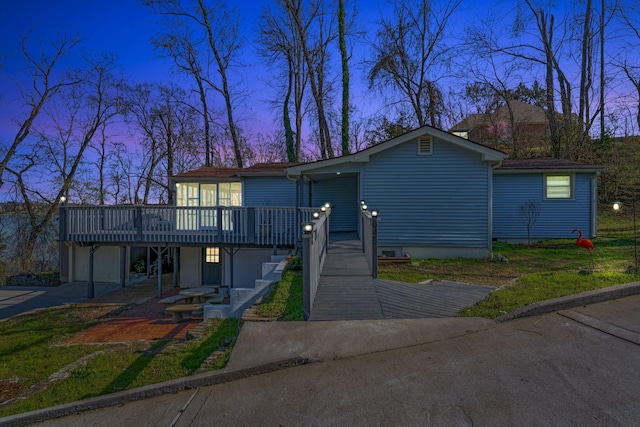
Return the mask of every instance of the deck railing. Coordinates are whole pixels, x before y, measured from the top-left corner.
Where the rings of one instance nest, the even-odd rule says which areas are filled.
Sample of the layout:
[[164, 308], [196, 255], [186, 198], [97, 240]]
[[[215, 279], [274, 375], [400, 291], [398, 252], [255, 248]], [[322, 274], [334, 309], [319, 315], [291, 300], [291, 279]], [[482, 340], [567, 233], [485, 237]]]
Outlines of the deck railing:
[[320, 277], [327, 253], [328, 246], [329, 224], [329, 217], [332, 209], [328, 208], [317, 217], [303, 223], [304, 232], [302, 237], [303, 273], [303, 306], [304, 320], [308, 320], [311, 313]]
[[193, 244], [243, 244], [291, 246], [295, 245], [300, 222], [308, 220], [311, 216], [312, 208], [301, 208], [297, 220], [295, 207], [230, 207], [226, 206], [206, 207], [187, 207], [135, 205], [131, 206], [64, 206], [60, 208], [59, 231], [59, 240], [97, 244], [140, 243]]

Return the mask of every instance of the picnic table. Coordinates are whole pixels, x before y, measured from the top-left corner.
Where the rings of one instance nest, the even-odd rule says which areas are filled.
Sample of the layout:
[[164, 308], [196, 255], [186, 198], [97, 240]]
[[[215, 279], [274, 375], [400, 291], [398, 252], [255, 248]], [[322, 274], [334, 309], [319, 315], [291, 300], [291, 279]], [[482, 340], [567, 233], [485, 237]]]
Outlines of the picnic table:
[[206, 302], [212, 302], [217, 303], [222, 302], [223, 298], [220, 294], [216, 293], [217, 287], [194, 287], [192, 288], [186, 288], [182, 290], [177, 294], [160, 300], [159, 303], [166, 305], [165, 312], [171, 314], [173, 322], [179, 322], [183, 320], [183, 313], [192, 312], [192, 316], [200, 314]]
[[187, 288], [179, 292], [179, 295], [185, 297], [185, 302], [190, 303], [201, 303], [206, 301], [207, 297], [213, 295], [216, 291], [216, 289], [211, 287], [196, 287], [192, 288]]

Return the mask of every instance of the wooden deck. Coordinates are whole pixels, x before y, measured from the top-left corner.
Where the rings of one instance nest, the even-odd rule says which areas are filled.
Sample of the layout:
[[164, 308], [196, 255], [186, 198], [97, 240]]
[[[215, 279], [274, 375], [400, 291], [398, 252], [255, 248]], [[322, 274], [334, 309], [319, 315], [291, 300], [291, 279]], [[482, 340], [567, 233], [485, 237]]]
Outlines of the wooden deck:
[[485, 298], [494, 288], [486, 286], [443, 281], [420, 285], [408, 283], [375, 279], [370, 274], [365, 257], [361, 250], [361, 244], [359, 240], [331, 241], [327, 258], [321, 275], [317, 293], [309, 321], [348, 320], [368, 320], [390, 318], [431, 318], [455, 316], [461, 308], [475, 303]]

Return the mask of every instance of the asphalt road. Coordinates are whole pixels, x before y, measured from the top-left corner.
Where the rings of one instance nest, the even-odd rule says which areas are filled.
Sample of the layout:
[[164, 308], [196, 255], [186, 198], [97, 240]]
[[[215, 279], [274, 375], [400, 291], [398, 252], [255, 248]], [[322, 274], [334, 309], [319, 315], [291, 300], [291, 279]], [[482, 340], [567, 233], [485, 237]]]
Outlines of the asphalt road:
[[[262, 425], [267, 426], [330, 425], [368, 426], [372, 425], [495, 426], [640, 426], [640, 295], [612, 301], [499, 323], [478, 319], [451, 320], [450, 324], [438, 319], [424, 319], [420, 322], [389, 323], [405, 337], [399, 340], [383, 330], [384, 323], [338, 325], [333, 322], [315, 322], [312, 330], [340, 328], [339, 343], [331, 342], [330, 334], [306, 333], [296, 348], [302, 354], [310, 347], [316, 348], [312, 363], [235, 380], [221, 384], [201, 387], [49, 420], [39, 425], [52, 426], [102, 426], [125, 425], [148, 426], [231, 426]], [[251, 349], [251, 345], [238, 341], [238, 358]], [[16, 426], [29, 418], [3, 420]], [[256, 352], [261, 351], [260, 343], [253, 340]], [[324, 340], [329, 351], [322, 352]], [[278, 348], [278, 340], [271, 347]], [[349, 351], [335, 351], [344, 347]]]

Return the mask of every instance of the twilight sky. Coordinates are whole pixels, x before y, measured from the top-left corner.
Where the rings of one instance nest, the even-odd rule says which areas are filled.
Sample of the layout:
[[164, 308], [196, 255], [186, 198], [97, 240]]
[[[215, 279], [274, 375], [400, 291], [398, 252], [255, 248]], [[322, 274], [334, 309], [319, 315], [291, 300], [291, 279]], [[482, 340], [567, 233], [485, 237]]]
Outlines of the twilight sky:
[[[16, 107], [22, 102], [15, 80], [20, 78], [24, 65], [21, 49], [21, 39], [28, 31], [32, 32], [29, 42], [32, 52], [36, 52], [36, 48], [47, 37], [51, 38], [64, 32], [71, 38], [78, 34], [83, 40], [82, 48], [97, 52], [105, 51], [115, 53], [127, 79], [132, 82], [178, 81], [181, 77], [171, 74], [171, 61], [157, 57], [149, 41], [161, 27], [155, 24], [157, 17], [137, 0], [3, 0], [0, 9], [0, 107], [0, 137], [12, 139], [15, 131], [7, 133]], [[267, 78], [260, 58], [256, 58], [254, 41], [258, 18], [264, 5], [269, 4], [269, 0], [243, 0], [240, 12], [242, 16], [241, 28], [246, 28], [242, 62], [251, 66], [247, 81], [256, 85], [253, 96], [257, 102], [252, 102], [243, 116], [250, 117], [255, 131], [267, 130], [273, 125], [264, 84], [260, 84], [262, 78]], [[358, 21], [365, 27], [370, 27], [379, 18], [378, 3], [385, 4], [385, 0], [358, 1]], [[363, 108], [368, 101], [358, 71], [352, 64], [352, 101]], [[355, 52], [354, 61], [360, 61], [362, 56]]]

